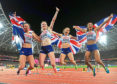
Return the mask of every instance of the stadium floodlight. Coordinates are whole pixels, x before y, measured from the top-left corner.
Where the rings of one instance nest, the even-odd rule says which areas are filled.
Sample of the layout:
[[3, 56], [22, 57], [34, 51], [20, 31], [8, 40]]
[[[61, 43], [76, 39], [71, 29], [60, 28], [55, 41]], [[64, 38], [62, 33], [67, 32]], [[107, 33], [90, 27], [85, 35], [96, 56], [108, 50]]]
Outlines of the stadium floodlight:
[[1, 22], [0, 24], [0, 28], [3, 28], [3, 24]]
[[103, 45], [103, 44], [107, 44], [107, 37], [108, 36], [104, 35], [100, 37], [99, 42], [99, 43]]

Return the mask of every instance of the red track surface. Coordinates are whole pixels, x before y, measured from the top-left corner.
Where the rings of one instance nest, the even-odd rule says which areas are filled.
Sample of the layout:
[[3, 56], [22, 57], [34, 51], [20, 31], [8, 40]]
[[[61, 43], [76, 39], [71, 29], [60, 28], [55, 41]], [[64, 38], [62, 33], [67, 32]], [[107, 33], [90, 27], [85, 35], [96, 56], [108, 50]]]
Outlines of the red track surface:
[[3, 70], [5, 71], [0, 71], [0, 84], [2, 83], [13, 84], [117, 84], [117, 68], [110, 68], [110, 73], [108, 74], [101, 69], [100, 72], [96, 72], [96, 77], [93, 77], [92, 72], [89, 72], [77, 71], [73, 69], [65, 69], [55, 74], [54, 75], [52, 70], [48, 70], [46, 69], [43, 71], [42, 72], [41, 69], [39, 74], [34, 74], [34, 71], [32, 71], [32, 74], [27, 76], [23, 75], [25, 74], [25, 71], [21, 71], [21, 74], [20, 75], [16, 75], [16, 70], [11, 69]]

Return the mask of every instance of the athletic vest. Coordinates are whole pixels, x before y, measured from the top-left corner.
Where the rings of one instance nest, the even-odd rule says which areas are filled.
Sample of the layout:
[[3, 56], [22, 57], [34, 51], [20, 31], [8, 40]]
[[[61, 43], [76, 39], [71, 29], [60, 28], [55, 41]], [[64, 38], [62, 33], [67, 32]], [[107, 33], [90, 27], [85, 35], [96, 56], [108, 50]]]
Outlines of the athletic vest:
[[44, 30], [41, 34], [41, 36], [40, 34], [41, 40], [42, 40], [46, 38], [50, 38], [51, 40], [51, 35], [52, 35], [48, 30]]
[[29, 34], [25, 33], [24, 34], [25, 39], [25, 43], [29, 43], [32, 44], [32, 36], [33, 38], [32, 33], [34, 31], [29, 31]]
[[67, 36], [63, 35], [61, 38], [62, 43], [70, 43], [70, 36], [68, 34]]
[[96, 40], [96, 33], [93, 31], [89, 32], [87, 32], [87, 41], [94, 40]]

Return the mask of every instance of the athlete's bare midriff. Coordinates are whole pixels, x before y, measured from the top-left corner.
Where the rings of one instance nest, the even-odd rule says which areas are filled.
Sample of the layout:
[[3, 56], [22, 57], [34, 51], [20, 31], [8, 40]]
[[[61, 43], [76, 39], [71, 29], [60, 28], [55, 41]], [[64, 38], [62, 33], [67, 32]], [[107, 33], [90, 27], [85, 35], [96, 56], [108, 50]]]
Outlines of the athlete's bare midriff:
[[44, 46], [51, 45], [51, 39], [50, 38], [46, 38], [41, 41], [41, 46]]
[[70, 46], [70, 44], [68, 43], [62, 43], [62, 48], [69, 48]]
[[88, 41], [87, 40], [87, 45], [97, 44], [96, 43], [96, 41], [92, 40]]
[[23, 43], [22, 47], [25, 48], [32, 48], [32, 44], [28, 43]]

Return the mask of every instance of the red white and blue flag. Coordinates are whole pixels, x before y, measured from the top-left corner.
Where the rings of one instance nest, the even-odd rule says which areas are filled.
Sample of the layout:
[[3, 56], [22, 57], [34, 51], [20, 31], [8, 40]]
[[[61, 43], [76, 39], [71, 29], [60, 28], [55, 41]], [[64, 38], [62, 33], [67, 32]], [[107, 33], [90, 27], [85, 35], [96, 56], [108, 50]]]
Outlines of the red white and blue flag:
[[70, 39], [70, 48], [73, 54], [74, 54], [78, 53], [82, 45], [82, 44], [77, 41], [74, 39]]
[[[107, 33], [111, 28], [112, 30], [113, 25], [117, 22], [117, 15], [114, 14], [113, 17], [114, 18], [112, 18], [100, 29], [97, 33], [96, 41], [97, 39], [97, 42], [99, 38], [102, 34]], [[94, 24], [94, 28], [98, 27], [98, 26], [104, 22], [104, 21], [108, 19], [108, 17], [107, 17], [103, 19], [102, 19], [98, 22]]]
[[[70, 39], [70, 48], [73, 54], [74, 54], [78, 53], [80, 48], [81, 48], [81, 43], [78, 42], [78, 41], [74, 39]], [[57, 45], [58, 48], [63, 48], [61, 47], [62, 43], [61, 38], [56, 35], [55, 34], [55, 39], [56, 37], [55, 41], [53, 41], [55, 45]], [[54, 35], [54, 34], [53, 33], [53, 35]]]
[[[86, 39], [86, 33], [83, 32], [76, 29], [76, 34], [78, 42], [81, 43], [86, 42], [87, 37]], [[88, 29], [84, 26], [77, 26], [83, 29]]]
[[[98, 29], [96, 40], [98, 41], [99, 37], [106, 32], [108, 32], [111, 28], [112, 30], [113, 25], [117, 22], [117, 15], [113, 15], [113, 19], [112, 17], [111, 20], [106, 23], [102, 28], [101, 27], [99, 31]], [[81, 32], [83, 31], [76, 30], [76, 34], [79, 42], [80, 43], [86, 42], [86, 33]], [[94, 28], [98, 27], [98, 26], [104, 22], [104, 21], [108, 19], [108, 17], [101, 19], [100, 21], [94, 24]], [[78, 26], [81, 28], [85, 29], [87, 27], [83, 26]]]
[[12, 24], [12, 32], [13, 30], [12, 35], [12, 43], [14, 44], [15, 43], [19, 51], [22, 47], [22, 43], [24, 43], [25, 39], [24, 38], [24, 34], [23, 25], [22, 25], [25, 21], [19, 16], [13, 16], [12, 14], [10, 15], [9, 16], [10, 20]]
[[57, 44], [59, 40], [59, 36], [58, 36], [54, 34], [52, 34], [51, 39], [52, 43], [50, 44], [54, 45], [58, 45]]

